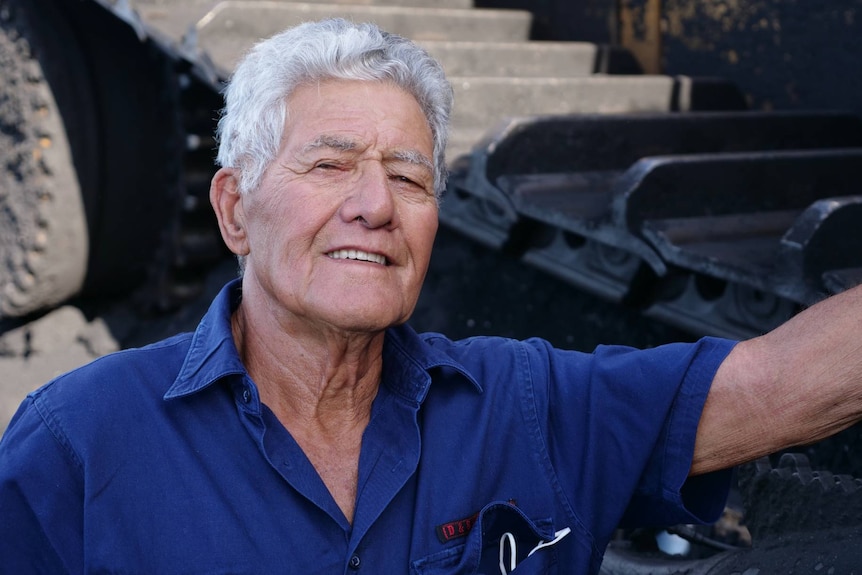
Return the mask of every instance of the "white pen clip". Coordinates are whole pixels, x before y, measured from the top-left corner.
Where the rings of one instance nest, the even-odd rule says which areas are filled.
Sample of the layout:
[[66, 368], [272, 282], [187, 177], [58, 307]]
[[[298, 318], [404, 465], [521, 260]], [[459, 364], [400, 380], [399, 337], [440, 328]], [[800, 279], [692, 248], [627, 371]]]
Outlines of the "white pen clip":
[[[501, 536], [499, 548], [499, 566], [501, 575], [507, 575], [515, 569], [517, 562], [517, 545], [513, 533], [507, 532]], [[553, 546], [565, 537], [572, 531], [567, 526], [566, 528], [556, 531], [553, 539], [549, 541], [541, 541], [528, 553], [528, 557], [540, 549], [547, 547]], [[506, 547], [508, 547], [509, 553], [508, 567], [505, 560]]]
[[537, 545], [528, 553], [528, 557], [538, 550], [542, 548], [551, 546], [555, 544], [561, 540], [565, 537], [571, 532], [570, 528], [566, 527], [566, 528], [556, 531], [553, 539], [549, 541], [545, 542], [541, 542]]

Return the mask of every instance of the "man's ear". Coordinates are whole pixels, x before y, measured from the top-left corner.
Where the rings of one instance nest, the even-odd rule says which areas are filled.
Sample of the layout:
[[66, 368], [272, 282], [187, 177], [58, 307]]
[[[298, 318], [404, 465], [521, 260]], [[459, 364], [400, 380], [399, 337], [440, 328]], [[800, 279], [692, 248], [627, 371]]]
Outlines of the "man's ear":
[[245, 217], [243, 203], [239, 190], [238, 173], [234, 168], [223, 168], [218, 169], [211, 182], [210, 195], [210, 201], [216, 215], [223, 240], [227, 246], [234, 254], [243, 256], [249, 254], [248, 240], [245, 225]]

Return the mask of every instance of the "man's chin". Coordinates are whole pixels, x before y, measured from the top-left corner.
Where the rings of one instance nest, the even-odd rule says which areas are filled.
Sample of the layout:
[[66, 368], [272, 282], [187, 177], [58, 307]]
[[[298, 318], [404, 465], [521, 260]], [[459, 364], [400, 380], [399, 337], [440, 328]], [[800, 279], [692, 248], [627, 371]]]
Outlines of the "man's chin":
[[360, 334], [365, 333], [371, 335], [383, 332], [387, 329], [405, 323], [409, 317], [409, 314], [396, 315], [390, 314], [368, 314], [344, 313], [342, 314], [333, 314], [328, 323], [334, 329], [348, 333], [355, 334]]

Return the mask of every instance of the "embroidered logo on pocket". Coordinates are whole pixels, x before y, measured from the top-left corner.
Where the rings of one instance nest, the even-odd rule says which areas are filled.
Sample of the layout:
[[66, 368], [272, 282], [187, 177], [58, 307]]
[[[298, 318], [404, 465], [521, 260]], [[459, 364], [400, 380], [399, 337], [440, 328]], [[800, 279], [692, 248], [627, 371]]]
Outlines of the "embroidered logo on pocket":
[[[479, 511], [469, 517], [445, 523], [437, 526], [435, 531], [440, 542], [444, 543], [467, 536], [472, 528], [479, 514]], [[509, 499], [508, 503], [512, 505], [516, 505], [516, 499]]]

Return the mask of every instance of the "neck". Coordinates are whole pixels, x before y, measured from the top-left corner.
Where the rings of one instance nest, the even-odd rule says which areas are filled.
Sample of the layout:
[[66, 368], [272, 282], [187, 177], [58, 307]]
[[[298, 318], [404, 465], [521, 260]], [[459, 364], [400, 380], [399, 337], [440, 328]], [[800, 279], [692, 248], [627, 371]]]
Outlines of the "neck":
[[241, 305], [232, 318], [234, 339], [246, 369], [259, 388], [262, 399], [290, 431], [293, 424], [314, 425], [322, 432], [330, 431], [336, 433], [341, 428], [367, 423], [371, 404], [376, 394], [381, 375], [384, 333], [345, 333], [318, 327], [309, 327], [299, 322], [286, 326], [282, 323], [275, 327], [273, 317], [251, 318], [247, 310]]

